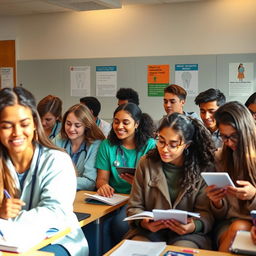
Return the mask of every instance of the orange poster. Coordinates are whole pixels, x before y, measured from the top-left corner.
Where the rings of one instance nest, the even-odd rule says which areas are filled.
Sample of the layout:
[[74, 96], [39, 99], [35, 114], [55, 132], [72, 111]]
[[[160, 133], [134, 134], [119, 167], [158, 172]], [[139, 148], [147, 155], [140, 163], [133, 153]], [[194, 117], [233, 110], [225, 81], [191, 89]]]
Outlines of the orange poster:
[[148, 96], [163, 96], [163, 91], [165, 87], [169, 84], [170, 74], [170, 70], [169, 65], [148, 65], [148, 74], [147, 78], [148, 86]]

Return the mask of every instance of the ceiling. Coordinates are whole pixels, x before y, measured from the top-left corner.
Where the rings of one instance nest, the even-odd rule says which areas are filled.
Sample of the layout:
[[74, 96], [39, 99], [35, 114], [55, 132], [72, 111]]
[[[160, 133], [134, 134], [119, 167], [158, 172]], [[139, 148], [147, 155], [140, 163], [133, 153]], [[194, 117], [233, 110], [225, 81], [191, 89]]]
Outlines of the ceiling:
[[81, 11], [96, 10], [105, 9], [120, 8], [126, 5], [146, 5], [153, 4], [176, 3], [189, 2], [204, 1], [208, 0], [0, 0], [0, 16], [11, 16], [26, 15], [35, 14], [50, 13], [68, 11]]

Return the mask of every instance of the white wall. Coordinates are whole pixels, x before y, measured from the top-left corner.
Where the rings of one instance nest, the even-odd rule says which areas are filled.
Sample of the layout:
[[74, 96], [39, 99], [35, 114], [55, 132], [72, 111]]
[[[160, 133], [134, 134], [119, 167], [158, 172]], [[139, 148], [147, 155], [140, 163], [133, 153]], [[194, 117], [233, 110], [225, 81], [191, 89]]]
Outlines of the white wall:
[[212, 0], [201, 2], [159, 5], [137, 6], [127, 6], [121, 9], [83, 12], [76, 12], [23, 16], [12, 18], [0, 18], [0, 40], [13, 38], [17, 40], [17, 60], [48, 59], [83, 58], [112, 57], [182, 55], [236, 53], [256, 53], [256, 35], [255, 31], [256, 17], [255, 13], [256, 5], [256, 0]]

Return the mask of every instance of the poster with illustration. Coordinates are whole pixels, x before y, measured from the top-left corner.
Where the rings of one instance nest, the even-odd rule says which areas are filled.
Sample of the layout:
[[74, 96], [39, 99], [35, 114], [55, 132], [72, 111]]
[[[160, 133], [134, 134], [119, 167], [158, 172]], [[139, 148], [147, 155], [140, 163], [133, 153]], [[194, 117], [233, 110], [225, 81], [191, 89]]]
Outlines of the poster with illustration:
[[196, 96], [198, 93], [198, 68], [199, 70], [198, 64], [176, 64], [175, 67], [175, 82], [176, 84], [181, 86], [187, 91], [187, 95], [190, 96]]
[[253, 83], [253, 72], [254, 74], [253, 67], [254, 63], [249, 63], [238, 62], [234, 63], [229, 63], [229, 96], [247, 96], [253, 93], [254, 84]]

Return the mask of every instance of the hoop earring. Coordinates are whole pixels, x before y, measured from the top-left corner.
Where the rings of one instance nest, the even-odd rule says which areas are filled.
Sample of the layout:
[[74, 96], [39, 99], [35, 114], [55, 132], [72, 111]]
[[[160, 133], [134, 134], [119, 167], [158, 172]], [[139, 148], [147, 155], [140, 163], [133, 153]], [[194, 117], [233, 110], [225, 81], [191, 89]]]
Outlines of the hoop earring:
[[184, 155], [187, 156], [189, 155], [189, 149], [187, 148], [185, 149], [184, 150]]

